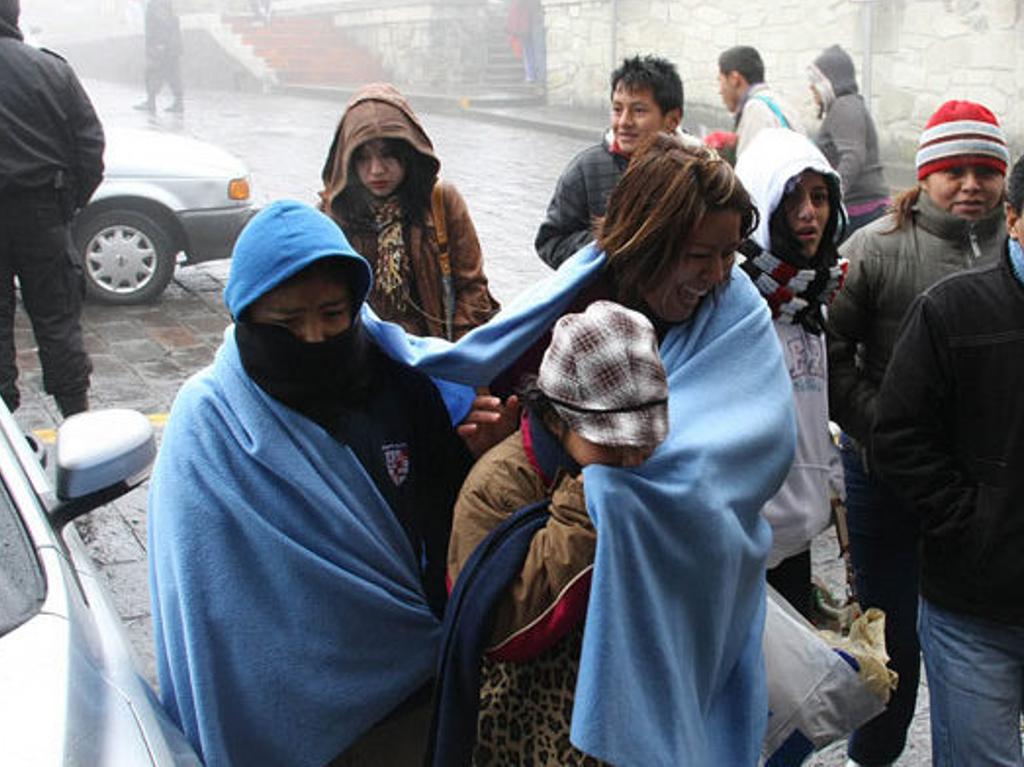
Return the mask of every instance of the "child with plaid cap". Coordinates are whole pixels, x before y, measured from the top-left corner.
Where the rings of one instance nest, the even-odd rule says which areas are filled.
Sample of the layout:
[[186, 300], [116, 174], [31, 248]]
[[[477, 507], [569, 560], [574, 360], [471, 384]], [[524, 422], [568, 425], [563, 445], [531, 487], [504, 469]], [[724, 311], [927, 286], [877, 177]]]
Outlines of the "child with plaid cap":
[[533, 537], [524, 565], [495, 610], [493, 633], [484, 664], [474, 764], [547, 763], [569, 765], [595, 762], [570, 744], [569, 731], [597, 535], [587, 512], [581, 468], [594, 463], [626, 467], [639, 466], [668, 435], [668, 385], [654, 328], [644, 315], [607, 300], [592, 303], [583, 313], [564, 315], [556, 324], [536, 378], [522, 391], [523, 411], [520, 429], [484, 455], [469, 474], [456, 503], [448, 560], [448, 581], [453, 584], [475, 547], [504, 520], [526, 505], [550, 497], [550, 519]]

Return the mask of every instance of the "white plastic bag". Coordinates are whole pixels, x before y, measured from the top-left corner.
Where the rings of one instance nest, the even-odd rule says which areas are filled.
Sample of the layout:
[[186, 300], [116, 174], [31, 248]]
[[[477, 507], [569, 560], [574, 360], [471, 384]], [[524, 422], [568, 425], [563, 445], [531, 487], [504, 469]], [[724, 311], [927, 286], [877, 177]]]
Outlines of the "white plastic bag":
[[[807, 743], [815, 750], [844, 737], [882, 711], [887, 703], [889, 685], [880, 693], [879, 686], [863, 675], [828, 642], [773, 589], [769, 587], [766, 621], [763, 643], [765, 656], [770, 708], [767, 730], [761, 757], [766, 761], [787, 745], [792, 752], [799, 752], [794, 743]], [[892, 674], [883, 668], [886, 657], [883, 639], [881, 648], [874, 648], [872, 654], [880, 657], [883, 673]], [[875, 611], [862, 617], [866, 621], [885, 620]], [[856, 661], [859, 652], [846, 654]]]

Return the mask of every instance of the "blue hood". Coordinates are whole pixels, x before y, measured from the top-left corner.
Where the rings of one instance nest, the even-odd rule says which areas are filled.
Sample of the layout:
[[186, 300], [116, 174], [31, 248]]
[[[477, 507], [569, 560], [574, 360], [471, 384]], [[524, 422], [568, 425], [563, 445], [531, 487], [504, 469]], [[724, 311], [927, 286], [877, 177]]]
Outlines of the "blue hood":
[[271, 204], [251, 219], [242, 231], [234, 247], [229, 277], [224, 292], [225, 304], [235, 320], [253, 302], [314, 262], [323, 258], [342, 258], [354, 263], [355, 284], [351, 285], [355, 314], [368, 295], [372, 284], [372, 272], [368, 262], [353, 249], [338, 226], [332, 220], [309, 205], [291, 200], [281, 200]]

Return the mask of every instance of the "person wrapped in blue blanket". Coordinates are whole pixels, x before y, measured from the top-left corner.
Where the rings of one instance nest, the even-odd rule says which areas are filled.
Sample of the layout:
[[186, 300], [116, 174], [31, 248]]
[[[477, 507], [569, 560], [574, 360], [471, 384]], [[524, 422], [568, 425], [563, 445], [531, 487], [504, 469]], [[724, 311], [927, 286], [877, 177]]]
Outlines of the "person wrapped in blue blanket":
[[383, 327], [393, 353], [428, 373], [472, 386], [491, 384], [495, 394], [516, 390], [522, 374], [536, 373], [556, 320], [606, 298], [646, 315], [656, 331], [669, 386], [669, 433], [644, 463], [630, 469], [593, 464], [583, 467], [586, 513], [598, 533], [572, 710], [570, 740], [582, 753], [619, 766], [752, 765], [758, 761], [768, 710], [762, 643], [765, 611], [765, 569], [772, 533], [760, 510], [784, 480], [794, 454], [795, 428], [791, 386], [766, 302], [734, 261], [736, 248], [757, 222], [754, 206], [729, 165], [709, 148], [688, 148], [671, 136], [659, 135], [636, 154], [612, 195], [595, 244], [582, 248], [547, 279], [506, 305], [496, 317], [451, 345], [438, 339], [410, 340]]
[[212, 365], [185, 383], [172, 409], [150, 488], [148, 532], [156, 656], [162, 703], [210, 767], [233, 765], [419, 764], [424, 751], [441, 616], [446, 597], [444, 576], [453, 502], [472, 460], [430, 378], [391, 359], [367, 333], [359, 311], [371, 287], [371, 269], [330, 219], [305, 204], [283, 201], [268, 206], [249, 222], [236, 244], [224, 298], [234, 320]]
[[[583, 313], [564, 315], [556, 324], [536, 378], [530, 378], [521, 396], [524, 408], [520, 429], [483, 455], [470, 472], [456, 502], [448, 560], [449, 581], [454, 584], [481, 541], [524, 506], [548, 498], [549, 517], [530, 542], [524, 561], [494, 610], [480, 690], [474, 765], [539, 764], [575, 765], [594, 762], [569, 743], [572, 707], [597, 538], [586, 508], [582, 469], [589, 464], [635, 467], [647, 459], [668, 433], [668, 385], [653, 325], [644, 315], [609, 301], [594, 301]], [[435, 764], [451, 764], [435, 754]]]

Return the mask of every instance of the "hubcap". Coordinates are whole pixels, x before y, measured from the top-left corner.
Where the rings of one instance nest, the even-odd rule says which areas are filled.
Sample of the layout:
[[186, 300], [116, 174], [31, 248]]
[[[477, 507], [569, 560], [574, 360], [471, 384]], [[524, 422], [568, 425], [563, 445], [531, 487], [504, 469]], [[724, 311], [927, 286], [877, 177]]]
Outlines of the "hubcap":
[[103, 229], [95, 235], [88, 245], [85, 256], [85, 266], [92, 281], [100, 288], [118, 294], [130, 294], [143, 289], [152, 279], [156, 271], [158, 255], [152, 241], [144, 232], [127, 225], [114, 225]]

